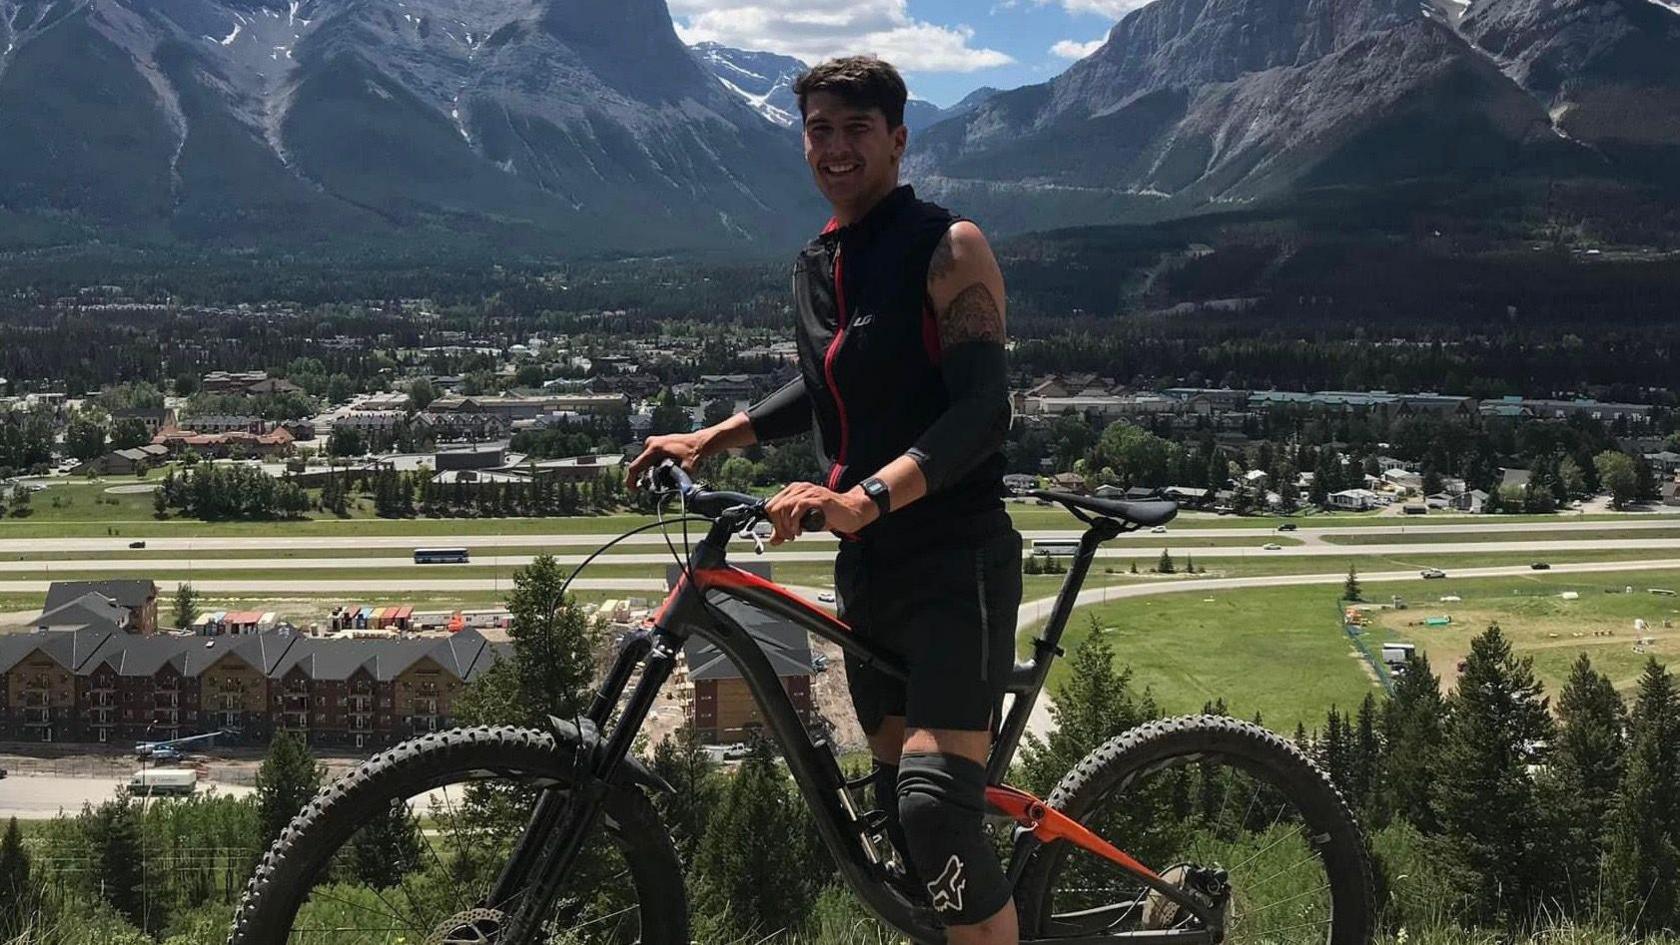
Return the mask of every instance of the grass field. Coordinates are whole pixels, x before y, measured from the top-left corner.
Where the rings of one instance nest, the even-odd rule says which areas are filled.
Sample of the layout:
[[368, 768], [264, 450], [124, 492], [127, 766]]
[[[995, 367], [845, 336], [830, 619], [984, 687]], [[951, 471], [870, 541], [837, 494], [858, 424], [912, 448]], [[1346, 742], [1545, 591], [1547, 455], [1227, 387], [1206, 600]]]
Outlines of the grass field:
[[[1259, 710], [1270, 728], [1289, 732], [1299, 720], [1317, 726], [1331, 704], [1350, 709], [1375, 687], [1374, 679], [1340, 627], [1337, 585], [1177, 593], [1082, 608], [1073, 615], [1063, 646], [1070, 650], [1089, 634], [1092, 617], [1117, 654], [1168, 713], [1198, 711], [1207, 701], [1223, 696], [1233, 714], [1248, 717]], [[1680, 588], [1680, 570], [1576, 575], [1535, 574], [1481, 579], [1365, 583], [1365, 598], [1385, 602], [1396, 593], [1408, 599], [1409, 609], [1378, 611], [1368, 632], [1373, 643], [1394, 640], [1417, 643], [1449, 686], [1472, 638], [1496, 620], [1521, 656], [1532, 656], [1537, 674], [1554, 697], [1578, 652], [1586, 652], [1624, 691], [1632, 686], [1648, 657], [1680, 662], [1680, 599], [1646, 594], [1648, 587]], [[1654, 644], [1636, 653], [1631, 621], [1643, 616]], [[1418, 626], [1425, 616], [1452, 615], [1452, 626], [1439, 629]], [[1580, 599], [1565, 602], [1558, 595], [1572, 589]], [[1440, 603], [1442, 596], [1461, 596], [1462, 603]], [[1053, 684], [1064, 670], [1065, 663], [1052, 671]]]
[[[1376, 610], [1370, 632], [1378, 639], [1412, 642], [1429, 655], [1434, 668], [1446, 681], [1457, 677], [1456, 662], [1468, 653], [1470, 640], [1496, 622], [1519, 653], [1533, 657], [1536, 673], [1555, 696], [1577, 655], [1583, 652], [1625, 692], [1631, 689], [1650, 656], [1666, 663], [1680, 661], [1680, 598], [1648, 594], [1647, 587], [1680, 590], [1680, 571], [1650, 571], [1624, 574], [1534, 575], [1517, 578], [1435, 581], [1428, 598], [1403, 592], [1411, 605], [1407, 610]], [[1635, 618], [1645, 619], [1650, 646], [1638, 646], [1633, 628]], [[1451, 616], [1451, 626], [1435, 628], [1421, 626], [1425, 617]], [[1570, 590], [1580, 597], [1566, 601], [1560, 595]], [[1460, 596], [1460, 602], [1440, 602], [1442, 596]], [[1387, 594], [1366, 596], [1385, 601]]]
[[[1289, 733], [1300, 720], [1310, 727], [1320, 723], [1328, 706], [1354, 707], [1376, 684], [1337, 623], [1334, 586], [1300, 588], [1263, 588], [1202, 594], [1194, 592], [1125, 600], [1078, 610], [1072, 619], [1062, 645], [1071, 652], [1090, 633], [1092, 620], [1115, 652], [1118, 664], [1132, 668], [1136, 686], [1149, 688], [1165, 713], [1199, 712], [1206, 703], [1223, 696], [1231, 713], [1247, 719], [1260, 712], [1267, 727]], [[1052, 668], [1052, 690], [1066, 670], [1066, 662]]]

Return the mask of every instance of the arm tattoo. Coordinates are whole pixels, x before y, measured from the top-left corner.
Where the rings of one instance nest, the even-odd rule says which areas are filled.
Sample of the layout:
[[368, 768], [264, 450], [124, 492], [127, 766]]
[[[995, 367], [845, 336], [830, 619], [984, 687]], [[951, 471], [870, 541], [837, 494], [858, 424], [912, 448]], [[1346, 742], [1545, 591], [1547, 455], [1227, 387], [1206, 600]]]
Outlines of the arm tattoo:
[[947, 348], [969, 341], [981, 341], [1003, 344], [1005, 340], [1003, 318], [996, 301], [985, 284], [976, 282], [958, 294], [939, 316], [938, 325], [941, 344]]
[[942, 279], [950, 274], [955, 269], [955, 262], [951, 236], [948, 231], [937, 245], [928, 267], [928, 278], [930, 282]]

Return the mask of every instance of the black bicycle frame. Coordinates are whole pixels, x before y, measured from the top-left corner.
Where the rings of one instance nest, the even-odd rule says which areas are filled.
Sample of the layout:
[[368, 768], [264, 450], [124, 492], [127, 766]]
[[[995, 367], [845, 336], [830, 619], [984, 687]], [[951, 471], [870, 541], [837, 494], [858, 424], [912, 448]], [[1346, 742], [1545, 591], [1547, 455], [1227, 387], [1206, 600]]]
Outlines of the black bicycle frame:
[[[685, 639], [696, 635], [715, 645], [738, 669], [755, 699], [843, 879], [874, 916], [919, 943], [942, 945], [944, 928], [930, 907], [911, 901], [891, 882], [873, 844], [878, 830], [861, 817], [831, 745], [811, 737], [756, 639], [707, 598], [720, 595], [736, 599], [831, 641], [849, 655], [901, 680], [908, 676], [901, 657], [853, 635], [843, 622], [766, 580], [727, 565], [725, 553], [736, 523], [720, 518], [694, 548], [681, 579], [649, 623], [628, 638], [588, 711], [587, 724], [605, 734], [606, 743], [594, 746], [583, 780], [568, 789], [547, 789], [487, 904], [497, 909], [521, 901], [505, 930], [505, 945], [522, 945], [548, 910], [600, 810], [661, 687], [667, 682]], [[1033, 658], [1016, 666], [1006, 688], [1015, 698], [997, 731], [987, 765], [988, 783], [997, 786], [1007, 771], [1054, 658], [1063, 654], [1058, 645], [1098, 546], [1129, 528], [1100, 517], [1083, 536], [1043, 634], [1033, 641]], [[1022, 940], [1025, 945], [1217, 942], [1221, 917], [1134, 861], [1138, 879], [1199, 916], [1210, 927], [1199, 930], [1161, 930]], [[1016, 802], [1014, 814], [1025, 826], [1055, 816], [1038, 800], [1009, 788], [994, 787], [1000, 796]], [[1028, 857], [1041, 842], [1027, 826], [1019, 827], [1008, 875], [1016, 883]], [[607, 725], [639, 663], [643, 674], [608, 732]]]

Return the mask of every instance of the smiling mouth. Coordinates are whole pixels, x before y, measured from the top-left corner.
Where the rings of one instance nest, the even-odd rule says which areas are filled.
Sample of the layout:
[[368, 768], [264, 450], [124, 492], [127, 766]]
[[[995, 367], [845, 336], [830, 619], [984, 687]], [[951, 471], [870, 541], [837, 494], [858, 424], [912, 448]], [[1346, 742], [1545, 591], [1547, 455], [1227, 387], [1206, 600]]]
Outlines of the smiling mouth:
[[829, 163], [821, 165], [821, 169], [826, 176], [833, 177], [844, 177], [855, 173], [861, 169], [862, 165], [856, 162], [839, 162], [837, 163]]

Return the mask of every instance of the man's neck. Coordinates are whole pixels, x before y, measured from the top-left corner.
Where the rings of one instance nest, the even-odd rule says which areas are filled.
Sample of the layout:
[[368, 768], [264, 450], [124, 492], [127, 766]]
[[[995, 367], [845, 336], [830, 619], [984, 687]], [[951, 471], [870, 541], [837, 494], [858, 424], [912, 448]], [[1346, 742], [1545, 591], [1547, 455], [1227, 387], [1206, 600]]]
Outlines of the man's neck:
[[847, 205], [833, 205], [835, 219], [840, 227], [848, 226], [861, 220], [883, 200], [899, 187], [899, 181], [894, 179], [878, 192]]

